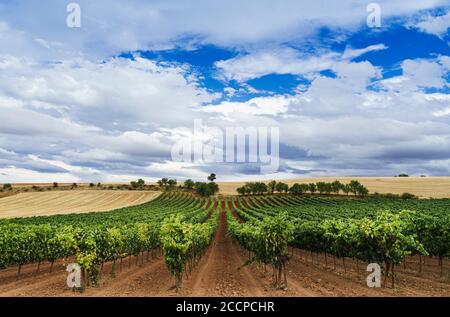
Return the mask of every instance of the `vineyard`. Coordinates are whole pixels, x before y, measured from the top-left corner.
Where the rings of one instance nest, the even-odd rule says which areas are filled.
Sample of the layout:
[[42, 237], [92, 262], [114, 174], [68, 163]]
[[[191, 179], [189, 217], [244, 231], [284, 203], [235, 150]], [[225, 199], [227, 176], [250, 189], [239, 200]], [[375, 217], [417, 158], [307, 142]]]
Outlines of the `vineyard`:
[[[114, 275], [116, 260], [122, 264], [124, 258], [134, 256], [141, 261], [148, 257], [150, 252], [162, 247], [167, 255], [168, 266], [176, 271], [177, 277], [187, 261], [198, 256], [201, 251], [209, 244], [214, 232], [217, 215], [211, 221], [207, 221], [214, 210], [214, 203], [206, 199], [196, 199], [188, 194], [169, 193], [160, 196], [152, 202], [111, 212], [84, 214], [75, 214], [43, 217], [21, 218], [0, 221], [0, 268], [17, 265], [19, 277], [23, 265], [30, 263], [38, 263], [38, 271], [41, 262], [48, 261], [52, 264], [59, 258], [74, 257], [77, 264], [81, 267], [83, 274], [83, 287], [97, 284], [101, 267], [107, 262], [113, 262], [111, 274]], [[176, 236], [170, 229], [175, 226], [179, 226], [171, 230], [189, 230], [185, 235], [182, 250], [175, 250], [181, 242], [175, 241]], [[182, 209], [184, 215], [175, 215]]]
[[[314, 253], [328, 254], [342, 259], [345, 269], [345, 259], [348, 258], [365, 263], [379, 263], [383, 268], [385, 279], [390, 275], [394, 287], [395, 278], [394, 267], [404, 263], [407, 256], [419, 255], [419, 273], [422, 273], [423, 257], [428, 256], [438, 258], [440, 277], [446, 275], [450, 280], [450, 270], [444, 272], [444, 259], [450, 257], [450, 199], [434, 200], [408, 200], [373, 198], [359, 199], [355, 198], [303, 197], [287, 195], [268, 195], [264, 196], [238, 197], [230, 201], [230, 207], [245, 224], [239, 225], [236, 220], [229, 216], [233, 224], [232, 232], [245, 248], [252, 252], [264, 263], [275, 263], [287, 257], [288, 245]], [[274, 246], [269, 252], [264, 247], [269, 238], [264, 238], [270, 231], [265, 225], [268, 219], [279, 225], [271, 235], [279, 237], [278, 241], [269, 243]]]
[[[69, 214], [0, 220], [0, 296], [165, 296], [169, 295], [194, 296], [387, 296], [409, 295], [450, 296], [450, 271], [449, 262], [450, 232], [449, 199], [411, 200], [379, 198], [335, 197], [281, 194], [214, 198], [198, 198], [189, 193], [170, 191], [145, 204], [99, 213]], [[369, 289], [365, 283], [367, 263], [379, 263], [384, 274], [382, 289]], [[77, 263], [82, 269], [82, 292], [73, 292], [66, 284], [66, 266], [70, 263]]]

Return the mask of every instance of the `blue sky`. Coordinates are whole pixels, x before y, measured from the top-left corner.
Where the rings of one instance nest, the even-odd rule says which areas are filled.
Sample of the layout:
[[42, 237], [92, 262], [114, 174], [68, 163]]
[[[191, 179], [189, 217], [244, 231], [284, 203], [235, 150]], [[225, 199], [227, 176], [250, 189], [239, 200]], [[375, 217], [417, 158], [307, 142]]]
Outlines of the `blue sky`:
[[[405, 172], [414, 175], [450, 175], [450, 7], [447, 1], [433, 0], [411, 1], [394, 0], [377, 2], [381, 9], [381, 27], [368, 28], [366, 1], [247, 1], [139, 1], [78, 1], [81, 9], [82, 28], [69, 28], [65, 25], [67, 4], [62, 1], [11, 0], [0, 3], [0, 105], [2, 123], [0, 127], [0, 182], [67, 181], [126, 181], [139, 177], [152, 180], [163, 176], [202, 179], [210, 172], [216, 172], [222, 180], [283, 178], [311, 176], [390, 176]], [[171, 158], [171, 149], [181, 139], [198, 137], [192, 133], [195, 119], [224, 131], [226, 127], [278, 127], [280, 131], [280, 168], [276, 173], [262, 174], [254, 163], [175, 162]]]
[[[364, 48], [382, 43], [390, 49], [371, 51], [356, 57], [351, 61], [358, 62], [368, 61], [374, 66], [382, 68], [383, 78], [395, 77], [402, 74], [401, 63], [407, 59], [432, 59], [439, 55], [448, 55], [450, 38], [447, 33], [441, 37], [399, 24], [389, 24], [395, 22], [388, 22], [388, 26], [372, 31], [365, 29], [351, 34], [346, 38], [340, 41], [334, 40], [335, 34], [326, 32], [322, 35], [320, 30], [314, 39], [319, 43], [300, 45], [286, 43], [282, 46], [292, 48], [302, 54], [309, 55], [316, 51], [318, 47], [334, 52], [344, 53], [348, 46], [355, 49]], [[246, 50], [240, 51], [234, 48], [211, 45], [199, 45], [198, 47], [186, 49], [180, 48], [166, 50], [148, 51], [138, 51], [122, 53], [120, 57], [132, 58], [133, 54], [158, 62], [165, 62], [187, 64], [191, 66], [194, 72], [202, 75], [200, 82], [206, 89], [216, 92], [222, 92], [227, 87], [238, 89], [243, 87], [236, 80], [224, 81], [217, 77], [220, 70], [216, 66], [217, 62], [228, 60], [243, 55], [250, 54]], [[230, 97], [226, 100], [244, 101], [256, 96], [280, 94], [295, 94], [297, 86], [301, 84], [308, 86], [312, 81], [301, 75], [288, 73], [282, 74], [271, 73], [245, 82], [260, 93], [246, 94]], [[322, 71], [323, 76], [335, 77], [335, 75], [330, 68]], [[443, 14], [439, 10], [436, 14]]]

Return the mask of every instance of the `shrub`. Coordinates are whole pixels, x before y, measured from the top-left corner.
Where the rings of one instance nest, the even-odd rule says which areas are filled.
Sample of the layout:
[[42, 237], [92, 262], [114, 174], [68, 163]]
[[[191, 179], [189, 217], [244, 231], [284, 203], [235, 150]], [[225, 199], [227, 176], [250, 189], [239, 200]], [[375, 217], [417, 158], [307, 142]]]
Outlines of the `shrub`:
[[409, 193], [403, 193], [400, 197], [400, 198], [405, 199], [417, 199], [418, 197], [413, 194]]

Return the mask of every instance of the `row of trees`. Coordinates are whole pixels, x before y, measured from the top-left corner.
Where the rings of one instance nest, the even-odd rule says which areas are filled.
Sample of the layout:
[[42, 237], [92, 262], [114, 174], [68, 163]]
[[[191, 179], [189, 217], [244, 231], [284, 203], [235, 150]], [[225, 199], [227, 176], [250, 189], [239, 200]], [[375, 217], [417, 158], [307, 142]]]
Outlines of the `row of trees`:
[[166, 190], [172, 190], [176, 187], [177, 183], [177, 180], [175, 179], [162, 178], [162, 179], [157, 181], [157, 183], [160, 188], [164, 188]]
[[354, 180], [347, 184], [343, 184], [337, 180], [333, 182], [320, 182], [307, 184], [303, 183], [302, 184], [296, 183], [290, 187], [287, 183], [272, 181], [267, 184], [262, 182], [248, 182], [243, 186], [236, 189], [239, 195], [246, 195], [253, 194], [251, 195], [268, 193], [272, 194], [276, 192], [281, 193], [286, 193], [290, 192], [291, 194], [298, 195], [305, 193], [309, 193], [313, 194], [317, 192], [321, 194], [339, 194], [342, 192], [348, 195], [350, 193], [361, 196], [365, 196], [369, 193], [368, 189], [359, 182]]
[[[180, 189], [184, 189], [190, 191], [195, 191], [199, 195], [203, 197], [213, 196], [219, 191], [219, 187], [217, 183], [214, 182], [218, 176], [212, 172], [207, 178], [208, 182], [195, 182], [191, 179], [187, 179], [183, 184], [183, 186], [179, 186]], [[175, 189], [177, 185], [177, 180], [173, 179], [163, 178], [157, 182], [160, 188], [162, 188], [167, 191]]]

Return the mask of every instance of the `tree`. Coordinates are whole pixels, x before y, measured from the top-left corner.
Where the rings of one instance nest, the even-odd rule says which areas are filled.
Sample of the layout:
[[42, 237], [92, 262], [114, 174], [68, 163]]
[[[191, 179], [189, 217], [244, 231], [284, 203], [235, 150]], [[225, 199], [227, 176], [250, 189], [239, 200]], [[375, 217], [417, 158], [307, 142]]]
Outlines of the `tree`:
[[294, 184], [290, 187], [289, 192], [294, 195], [299, 195], [303, 193], [303, 189], [301, 185], [297, 183]]
[[216, 183], [212, 182], [208, 183], [200, 182], [196, 182], [194, 186], [196, 191], [200, 196], [205, 197], [211, 196], [214, 195], [219, 191], [219, 187]]
[[194, 187], [195, 183], [192, 179], [187, 179], [184, 183], [184, 187], [190, 190]]
[[369, 190], [359, 182], [355, 180], [352, 180], [349, 185], [349, 191], [353, 193], [354, 195], [365, 196], [369, 194]]
[[77, 183], [73, 183], [72, 185], [72, 189], [79, 187], [78, 186], [78, 184]]
[[162, 178], [162, 179], [158, 181], [158, 185], [161, 187], [163, 187], [167, 185], [168, 179], [166, 178]]
[[11, 190], [12, 189], [12, 185], [10, 184], [4, 184], [3, 187], [4, 190]]
[[247, 190], [245, 186], [242, 186], [236, 189], [238, 194], [241, 195], [245, 195], [247, 191]]
[[285, 183], [281, 182], [279, 182], [277, 183], [275, 188], [277, 192], [281, 193], [285, 192], [286, 194], [289, 190], [289, 186]]
[[177, 184], [177, 181], [174, 179], [169, 179], [167, 182], [168, 189], [172, 190]]
[[262, 182], [257, 182], [255, 183], [256, 191], [259, 195], [260, 194], [266, 193], [268, 190], [268, 188], [266, 184]]
[[345, 184], [344, 186], [343, 184], [342, 191], [347, 195], [351, 192], [351, 188], [350, 188], [349, 184]]
[[326, 183], [324, 182], [320, 182], [316, 183], [316, 185], [317, 191], [321, 194], [325, 193], [327, 189], [326, 187], [327, 187]]
[[249, 195], [253, 192], [252, 191], [251, 185], [250, 187], [247, 183], [245, 186], [244, 184], [244, 188], [247, 195]]
[[91, 188], [95, 187], [95, 184], [94, 183], [90, 183], [89, 186]]
[[53, 182], [53, 188], [57, 188], [59, 186], [58, 182]]
[[273, 194], [275, 190], [277, 182], [273, 180], [269, 182], [268, 185], [268, 189], [269, 193]]
[[317, 188], [315, 183], [311, 183], [307, 186], [309, 186], [309, 190], [313, 195], [317, 190]]
[[362, 185], [357, 189], [357, 192], [360, 197], [361, 196], [367, 196], [369, 194], [369, 190], [367, 188]]
[[331, 194], [332, 190], [333, 192], [332, 184], [330, 183], [325, 183], [325, 193], [327, 194]]
[[332, 192], [336, 193], [334, 194], [339, 194], [340, 190], [344, 189], [343, 188], [343, 184], [337, 180], [335, 180], [331, 185]]
[[304, 193], [308, 191], [309, 189], [309, 185], [307, 184], [302, 184], [304, 183], [300, 184], [301, 190], [302, 188], [302, 193]]
[[359, 194], [358, 193], [358, 189], [363, 185], [361, 183], [355, 180], [352, 180], [349, 184], [350, 192], [351, 192], [355, 195]]
[[215, 173], [211, 173], [208, 177], [208, 179], [207, 177], [208, 181], [213, 182], [216, 180], [216, 175]]
[[250, 193], [253, 194], [253, 195], [266, 193], [268, 190], [268, 188], [266, 184], [262, 182], [248, 182], [242, 187], [244, 187], [241, 191], [243, 192], [245, 187], [245, 191]]
[[133, 189], [136, 189], [144, 187], [145, 183], [146, 182], [142, 179], [137, 180], [139, 181], [134, 181], [130, 182], [130, 186], [131, 185]]

